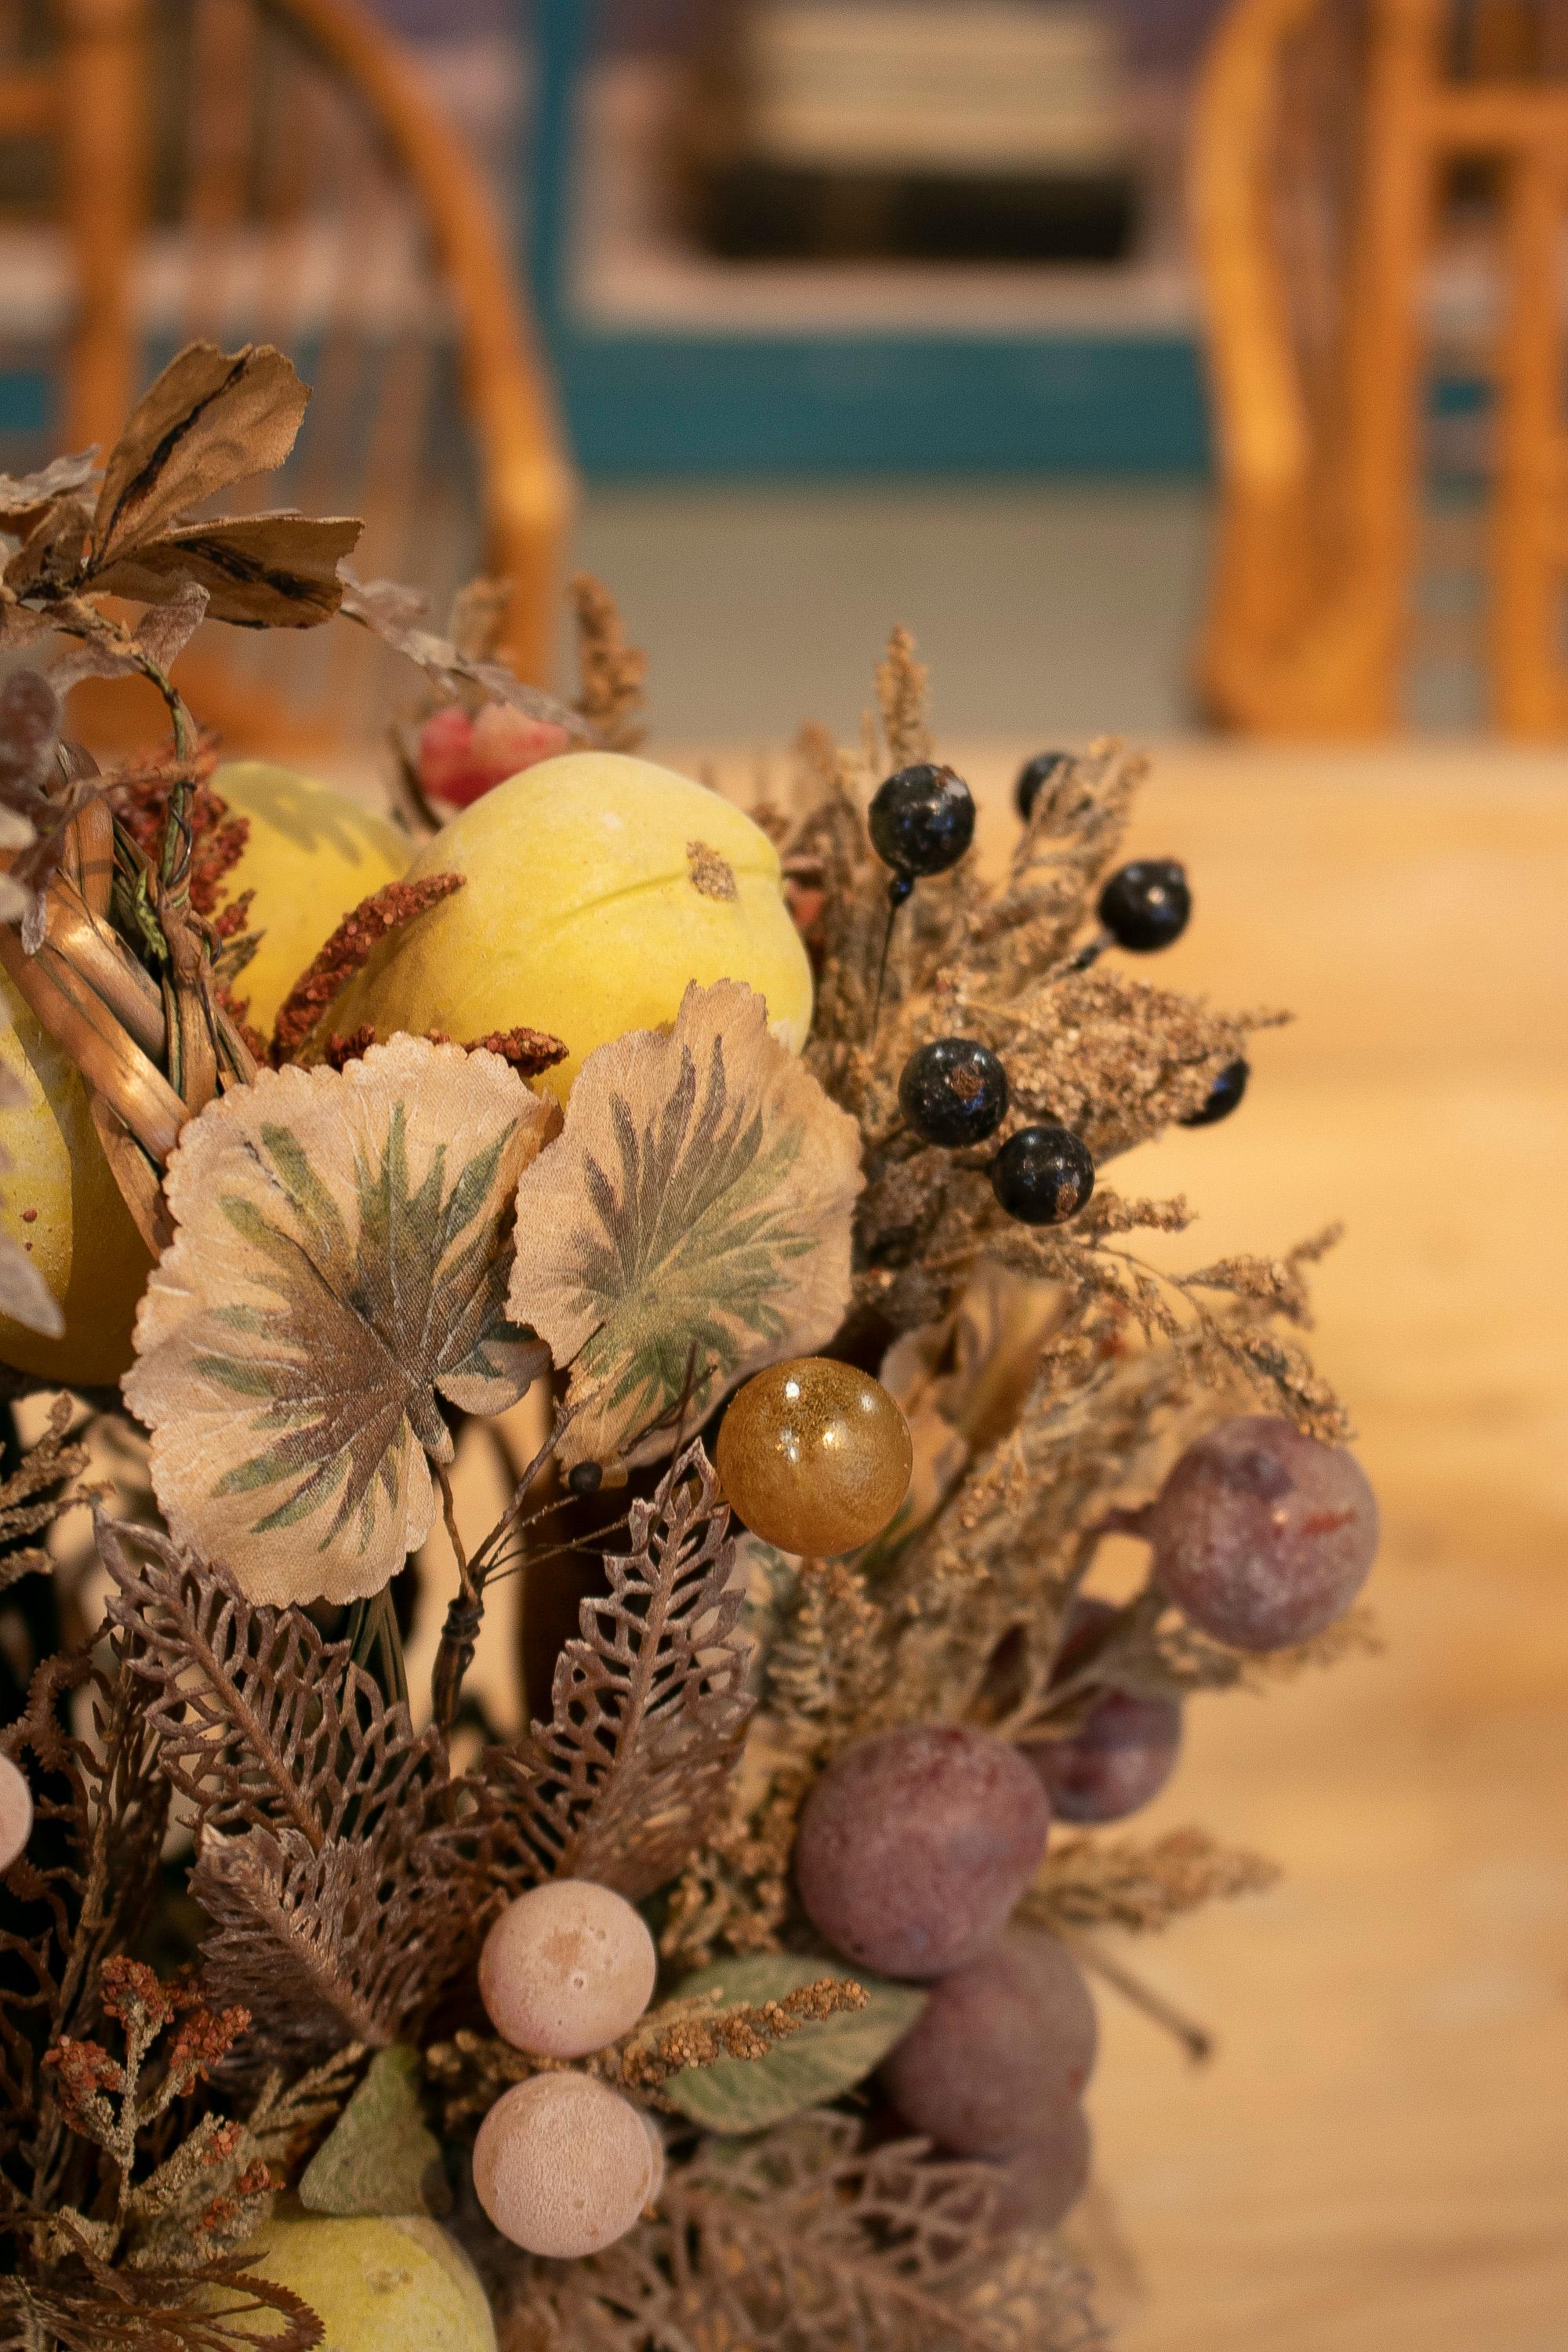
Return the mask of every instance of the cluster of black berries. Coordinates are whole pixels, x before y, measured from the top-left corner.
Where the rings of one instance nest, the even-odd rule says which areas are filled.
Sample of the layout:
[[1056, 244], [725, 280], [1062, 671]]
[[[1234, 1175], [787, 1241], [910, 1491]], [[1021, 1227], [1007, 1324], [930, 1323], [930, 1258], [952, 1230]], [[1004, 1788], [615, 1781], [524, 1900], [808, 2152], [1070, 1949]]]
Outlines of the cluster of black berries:
[[[907, 1125], [924, 1142], [952, 1150], [984, 1142], [994, 1133], [1007, 1112], [1010, 1093], [1005, 1067], [994, 1052], [979, 1041], [955, 1037], [938, 1040], [916, 1051], [906, 1063], [900, 1082], [900, 1102]], [[1007, 1214], [1032, 1225], [1062, 1223], [1083, 1208], [1094, 1189], [1095, 1171], [1090, 1152], [1079, 1138], [1058, 1123], [1040, 1123], [1023, 1128], [1006, 1140], [990, 1165], [991, 1181], [998, 1202]]]
[[[909, 898], [918, 879], [949, 871], [973, 842], [975, 805], [967, 784], [949, 767], [920, 762], [890, 776], [873, 797], [868, 818], [872, 845], [893, 875], [889, 896], [894, 910]], [[912, 1054], [900, 1076], [900, 1100], [906, 1124], [924, 1143], [953, 1150], [982, 1144], [995, 1133], [1008, 1112], [1009, 1090], [1005, 1069], [994, 1052], [977, 1040], [952, 1037], [935, 1041]], [[1007, 1214], [1036, 1226], [1060, 1223], [1080, 1212], [1096, 1183], [1093, 1159], [1082, 1139], [1059, 1124], [1040, 1122], [1009, 1137], [990, 1166], [997, 1202]], [[1126, 865], [1107, 879], [1097, 907], [1102, 934], [1089, 956], [1110, 943], [1138, 953], [1157, 951], [1181, 938], [1193, 906], [1184, 868], [1174, 860], [1142, 859]], [[1238, 1059], [1218, 1074], [1205, 1105], [1184, 1123], [1212, 1125], [1237, 1107], [1246, 1087], [1249, 1066]], [[1027, 763], [1016, 782], [1016, 804], [1027, 824], [1039, 791], [1059, 772], [1071, 755], [1048, 751]]]
[[[1113, 874], [1103, 887], [1097, 909], [1102, 935], [1089, 957], [1109, 943], [1137, 953], [1154, 952], [1174, 944], [1185, 929], [1192, 912], [1192, 898], [1184, 866], [1173, 859], [1135, 859]], [[1204, 1106], [1181, 1123], [1192, 1129], [1216, 1124], [1239, 1107], [1251, 1072], [1246, 1059], [1237, 1057], [1218, 1074]], [[1037, 755], [1025, 765], [1016, 781], [1015, 799], [1019, 816], [1027, 825], [1040, 793], [1071, 765], [1071, 753], [1052, 750]]]

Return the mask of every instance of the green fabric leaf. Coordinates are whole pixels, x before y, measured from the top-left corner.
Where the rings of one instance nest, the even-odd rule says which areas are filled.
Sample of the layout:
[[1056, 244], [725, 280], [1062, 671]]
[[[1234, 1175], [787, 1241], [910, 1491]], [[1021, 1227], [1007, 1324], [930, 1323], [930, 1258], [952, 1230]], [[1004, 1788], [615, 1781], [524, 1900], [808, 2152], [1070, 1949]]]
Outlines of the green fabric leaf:
[[310, 2211], [336, 2216], [440, 2214], [451, 2208], [440, 2144], [425, 2121], [419, 2094], [421, 2062], [417, 2050], [399, 2044], [376, 2053], [365, 2076], [298, 2183], [299, 2201]]
[[726, 2058], [675, 2074], [664, 2086], [665, 2095], [691, 2120], [717, 2134], [746, 2134], [771, 2127], [798, 2112], [826, 2105], [865, 2080], [917, 2021], [927, 1997], [918, 1987], [894, 1983], [837, 1963], [793, 1954], [766, 1954], [713, 1963], [681, 1982], [678, 1999], [716, 1991], [724, 2006], [743, 2001], [759, 2006], [830, 1976], [859, 1984], [868, 1996], [867, 2007], [805, 2025], [759, 2059]]

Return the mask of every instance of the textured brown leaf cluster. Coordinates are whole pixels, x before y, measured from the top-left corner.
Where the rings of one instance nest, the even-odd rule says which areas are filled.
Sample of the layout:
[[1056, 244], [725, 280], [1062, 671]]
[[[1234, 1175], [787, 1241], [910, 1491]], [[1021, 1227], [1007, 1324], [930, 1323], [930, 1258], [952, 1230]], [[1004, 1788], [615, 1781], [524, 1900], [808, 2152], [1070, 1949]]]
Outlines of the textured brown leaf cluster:
[[458, 1930], [459, 1895], [444, 1850], [446, 1753], [433, 1730], [416, 1738], [405, 1705], [387, 1703], [374, 1677], [353, 1663], [345, 1644], [326, 1643], [302, 1612], [254, 1608], [221, 1570], [199, 1565], [158, 1535], [102, 1525], [99, 1548], [114, 1584], [109, 1605], [131, 1676], [145, 1689], [145, 1717], [164, 1780], [185, 1800], [197, 1833], [192, 1891], [213, 1926], [205, 1948], [205, 1980], [213, 2001], [245, 2005], [268, 2058], [311, 2056], [350, 2042], [384, 2047], [403, 2035], [440, 1988]]
[[879, 2352], [1084, 2352], [1103, 2340], [1088, 2309], [1087, 2284], [1046, 2241], [1026, 2238], [998, 2245], [995, 2175], [983, 2164], [935, 2160], [921, 2143], [900, 2142], [868, 2150], [855, 2117], [827, 2112], [809, 2114], [749, 2142], [709, 2143], [669, 2174], [657, 2216], [604, 2254], [573, 2265], [528, 2263], [499, 2287], [498, 2326], [508, 2352], [637, 2352], [648, 2344], [698, 2342], [764, 2352], [814, 2352], [836, 2345]]
[[605, 1556], [605, 1594], [582, 1601], [579, 1634], [564, 1645], [555, 1666], [552, 1717], [513, 1746], [489, 1750], [478, 1770], [478, 1793], [493, 1885], [514, 1892], [539, 1878], [559, 1874], [594, 1878], [637, 1900], [671, 1881], [722, 1810], [746, 1733], [752, 1704], [745, 1679], [750, 1646], [741, 1629], [742, 1597], [735, 1583], [727, 1511], [701, 1446], [691, 1445], [666, 1471], [653, 1501], [632, 1504], [626, 1551]]

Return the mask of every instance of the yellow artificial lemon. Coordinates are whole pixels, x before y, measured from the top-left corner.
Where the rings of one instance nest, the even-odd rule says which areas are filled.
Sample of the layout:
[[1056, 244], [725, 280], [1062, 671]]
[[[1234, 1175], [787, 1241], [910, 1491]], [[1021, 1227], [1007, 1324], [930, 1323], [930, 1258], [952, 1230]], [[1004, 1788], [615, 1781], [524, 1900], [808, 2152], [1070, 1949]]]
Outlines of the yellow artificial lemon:
[[[325, 2330], [319, 2352], [496, 2352], [496, 2336], [489, 2305], [478, 2275], [455, 2241], [436, 2223], [422, 2217], [395, 2218], [314, 2216], [285, 2210], [268, 2222], [253, 2246], [258, 2276], [297, 2293], [320, 2317]], [[275, 2333], [282, 2335], [286, 2324], [280, 2313]]]
[[25, 1103], [0, 1109], [0, 1231], [23, 1247], [62, 1311], [64, 1334], [52, 1339], [0, 1317], [0, 1362], [39, 1378], [96, 1386], [114, 1382], [132, 1361], [131, 1329], [136, 1306], [151, 1268], [151, 1257], [123, 1202], [93, 1127], [87, 1089], [74, 1065], [39, 1023], [8, 979], [0, 975], [0, 1063], [23, 1089]]
[[690, 982], [742, 981], [764, 997], [773, 1034], [798, 1053], [809, 1032], [813, 998], [810, 962], [784, 901], [778, 854], [760, 826], [718, 794], [661, 766], [617, 753], [583, 751], [538, 763], [483, 795], [424, 845], [405, 878], [458, 873], [466, 886], [381, 944], [328, 1012], [318, 1034], [372, 1025], [382, 1039], [399, 1030], [442, 1033], [462, 1043], [522, 1024], [557, 1035], [570, 1055], [536, 1083], [563, 1101], [586, 1054], [628, 1031], [671, 1023]]
[[252, 760], [218, 766], [212, 785], [232, 812], [249, 821], [244, 853], [224, 879], [219, 905], [230, 904], [247, 888], [255, 891], [246, 928], [261, 935], [258, 949], [236, 982], [235, 997], [247, 1003], [249, 1023], [267, 1036], [287, 995], [341, 921], [362, 899], [404, 873], [415, 848], [408, 835], [355, 802], [285, 768]]

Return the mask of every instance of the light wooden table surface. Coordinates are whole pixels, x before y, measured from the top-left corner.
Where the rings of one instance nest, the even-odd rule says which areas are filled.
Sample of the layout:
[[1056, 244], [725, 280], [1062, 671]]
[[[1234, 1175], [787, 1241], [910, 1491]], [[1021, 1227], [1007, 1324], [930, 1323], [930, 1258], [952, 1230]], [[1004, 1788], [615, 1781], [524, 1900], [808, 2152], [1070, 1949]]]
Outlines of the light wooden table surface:
[[[1188, 1193], [1203, 1222], [1175, 1250], [1274, 1249], [1342, 1216], [1348, 1238], [1320, 1273], [1318, 1355], [1350, 1402], [1387, 1530], [1373, 1588], [1387, 1653], [1257, 1698], [1197, 1701], [1175, 1786], [1139, 1826], [1194, 1822], [1275, 1856], [1287, 1874], [1273, 1894], [1211, 1910], [1130, 1951], [1151, 1981], [1219, 2033], [1215, 2060], [1195, 2071], [1146, 2020], [1110, 1998], [1092, 2105], [1100, 2153], [1089, 2221], [1102, 2241], [1108, 2207], [1141, 2276], [1113, 2279], [1109, 2301], [1130, 2352], [1568, 2352], [1568, 754], [1474, 749], [1358, 751], [1186, 743], [1158, 749], [1132, 846], [1187, 860], [1198, 904], [1191, 933], [1150, 972], [1231, 1002], [1292, 1006], [1298, 1025], [1259, 1038], [1249, 1098], [1224, 1127], [1172, 1138], [1117, 1171], [1129, 1191]], [[983, 797], [983, 844], [1000, 853], [1010, 835], [1005, 792], [1025, 745], [944, 745]], [[718, 756], [720, 779], [749, 785], [752, 760]]]
[[[1287, 1875], [1274, 1894], [1212, 1910], [1136, 1948], [1147, 1975], [1219, 2032], [1218, 2056], [1196, 2071], [1146, 2021], [1112, 2002], [1092, 2102], [1100, 2176], [1142, 2273], [1142, 2292], [1117, 2295], [1127, 2352], [1555, 2352], [1568, 2348], [1568, 754], [1183, 747], [1157, 754], [1133, 845], [1187, 860], [1198, 907], [1189, 937], [1158, 964], [1159, 977], [1235, 1002], [1290, 1005], [1298, 1025], [1258, 1039], [1252, 1093], [1227, 1125], [1163, 1142], [1117, 1171], [1127, 1190], [1187, 1192], [1204, 1221], [1180, 1249], [1272, 1248], [1342, 1215], [1348, 1237], [1321, 1273], [1318, 1355], [1350, 1402], [1387, 1528], [1372, 1589], [1387, 1651], [1259, 1699], [1197, 1701], [1183, 1769], [1147, 1824], [1193, 1821], [1277, 1857]], [[1012, 758], [982, 745], [969, 761], [994, 824]]]

